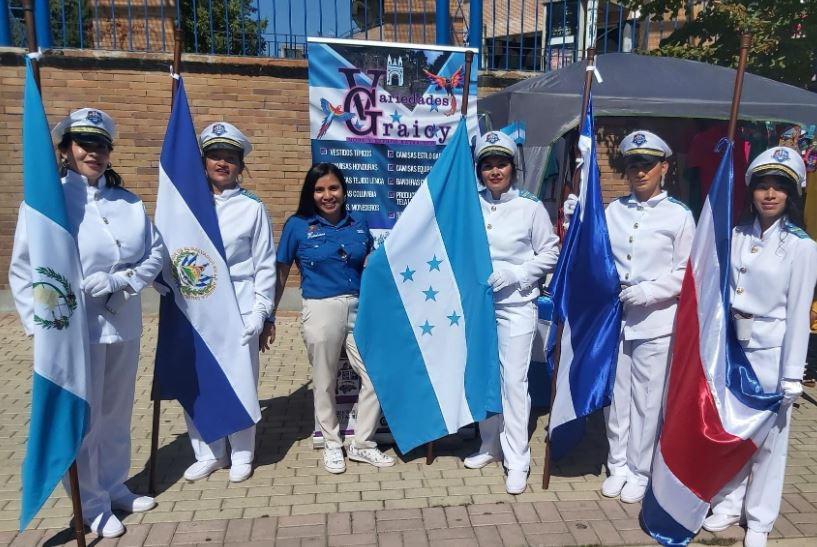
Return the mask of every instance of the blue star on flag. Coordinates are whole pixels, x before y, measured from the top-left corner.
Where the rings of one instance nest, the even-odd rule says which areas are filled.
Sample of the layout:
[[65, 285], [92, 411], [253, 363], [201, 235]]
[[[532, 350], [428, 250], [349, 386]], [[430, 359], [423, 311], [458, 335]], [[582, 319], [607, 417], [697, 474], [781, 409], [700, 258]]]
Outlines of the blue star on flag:
[[435, 102], [431, 102], [430, 104], [430, 108], [429, 112], [439, 112], [439, 108], [437, 104]]
[[440, 291], [435, 291], [431, 285], [427, 290], [421, 292], [425, 294], [426, 298], [426, 301], [431, 300], [437, 301], [436, 300], [436, 296], [439, 292]]
[[395, 123], [399, 123], [401, 120], [401, 115], [395, 110], [393, 114], [391, 116], [392, 121]]
[[403, 272], [399, 272], [401, 273], [399, 274], [403, 276], [403, 282], [410, 281], [414, 281], [413, 276], [416, 270], [411, 270], [407, 265], [406, 268]]
[[421, 335], [426, 335], [424, 334], [432, 335], [432, 330], [434, 327], [434, 325], [432, 325], [426, 320], [424, 324], [418, 326], [422, 331]]
[[459, 320], [461, 317], [455, 312], [457, 311], [453, 311], [451, 315], [447, 316], [447, 317], [450, 321], [451, 322], [449, 326], [458, 325], [459, 325]]
[[426, 262], [429, 266], [429, 271], [435, 270], [440, 271], [440, 264], [444, 261], [437, 259], [436, 255], [436, 253], [432, 259], [432, 260]]

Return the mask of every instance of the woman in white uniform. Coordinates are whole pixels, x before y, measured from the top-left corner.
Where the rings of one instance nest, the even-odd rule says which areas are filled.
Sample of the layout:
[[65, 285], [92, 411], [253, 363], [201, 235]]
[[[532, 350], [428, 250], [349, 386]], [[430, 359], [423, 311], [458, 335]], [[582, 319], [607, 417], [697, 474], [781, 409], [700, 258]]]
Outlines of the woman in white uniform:
[[475, 470], [503, 458], [507, 470], [506, 489], [509, 494], [520, 494], [525, 490], [530, 463], [528, 426], [530, 411], [527, 377], [537, 320], [536, 298], [540, 295], [538, 282], [554, 268], [559, 256], [558, 240], [546, 209], [533, 194], [516, 188], [513, 183], [516, 172], [514, 161], [515, 143], [505, 133], [491, 131], [479, 138], [476, 150], [477, 172], [483, 187], [480, 191], [480, 200], [492, 260], [493, 272], [487, 281], [493, 290], [498, 335], [502, 393], [502, 414], [492, 416], [480, 423], [481, 446], [478, 452], [466, 458], [464, 465]]
[[710, 531], [719, 531], [739, 522], [743, 515], [747, 524], [746, 547], [763, 547], [778, 515], [783, 489], [792, 403], [802, 394], [801, 380], [804, 372], [809, 334], [809, 308], [817, 279], [817, 244], [803, 231], [800, 189], [805, 177], [805, 166], [797, 151], [784, 147], [774, 147], [760, 154], [748, 168], [745, 179], [748, 186], [749, 208], [742, 221], [733, 229], [731, 257], [730, 286], [733, 319], [740, 342], [763, 390], [768, 393], [782, 392], [783, 400], [775, 422], [766, 438], [745, 467], [712, 501], [713, 514], [705, 520], [703, 527]]
[[[162, 265], [162, 242], [138, 197], [122, 187], [122, 180], [109, 163], [117, 126], [102, 110], [84, 108], [73, 112], [54, 128], [52, 135], [57, 143], [64, 196], [70, 225], [78, 247], [83, 276], [81, 287], [84, 291], [90, 344], [90, 374], [88, 390], [89, 418], [87, 432], [76, 458], [84, 519], [94, 533], [104, 537], [116, 537], [124, 534], [125, 528], [112, 511], [143, 512], [156, 506], [153, 498], [132, 493], [126, 486], [131, 458], [130, 430], [142, 327], [140, 292], [154, 280]], [[34, 314], [25, 209], [20, 208], [9, 272], [9, 284], [26, 333], [32, 334]]]
[[695, 225], [690, 209], [663, 191], [663, 182], [669, 166], [667, 158], [673, 154], [666, 142], [651, 132], [639, 130], [624, 136], [619, 148], [625, 163], [625, 173], [632, 193], [610, 203], [605, 211], [611, 245], [622, 287], [623, 318], [612, 403], [605, 411], [609, 452], [607, 462], [610, 475], [603, 483], [601, 493], [608, 497], [619, 497], [624, 503], [636, 503], [644, 497], [649, 478], [662, 404], [677, 303], [694, 235]]
[[[224, 122], [210, 124], [199, 136], [205, 170], [212, 194], [232, 285], [235, 291], [245, 328], [242, 338], [234, 342], [246, 347], [250, 353], [256, 384], [259, 376], [259, 336], [266, 322], [275, 324], [272, 313], [276, 281], [274, 240], [266, 208], [257, 196], [240, 186], [239, 179], [245, 168], [244, 160], [252, 149], [250, 142], [234, 125]], [[204, 442], [189, 416], [185, 413], [188, 429], [196, 460], [184, 473], [185, 479], [193, 481], [205, 478], [215, 471], [230, 465], [229, 478], [230, 482], [242, 482], [251, 476], [255, 445], [255, 425], [210, 443]], [[231, 451], [228, 463], [227, 446], [228, 439]]]

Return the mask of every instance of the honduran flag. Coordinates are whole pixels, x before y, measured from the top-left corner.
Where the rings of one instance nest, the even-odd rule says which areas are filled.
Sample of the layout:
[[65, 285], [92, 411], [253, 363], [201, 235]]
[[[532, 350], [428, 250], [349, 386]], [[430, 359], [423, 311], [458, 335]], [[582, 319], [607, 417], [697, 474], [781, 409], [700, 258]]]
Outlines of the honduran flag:
[[21, 318], [33, 330], [34, 366], [29, 436], [22, 468], [22, 496], [20, 530], [24, 529], [37, 513], [75, 459], [86, 432], [89, 409], [86, 396], [89, 373], [89, 342], [83, 295], [80, 289], [82, 274], [78, 248], [72, 234], [45, 113], [33, 73], [32, 61], [27, 58], [23, 116], [23, 175], [24, 199], [23, 208], [30, 272], [19, 272], [17, 277], [31, 280], [22, 289], [33, 308], [33, 316]]
[[764, 392], [737, 338], [730, 316], [729, 283], [730, 267], [733, 169], [732, 144], [724, 139], [720, 146], [724, 154], [701, 213], [682, 287], [676, 319], [674, 347], [665, 403], [662, 430], [654, 458], [651, 480], [643, 503], [641, 517], [646, 528], [655, 539], [665, 545], [686, 545], [700, 529], [709, 509], [711, 499], [743, 468], [768, 434], [780, 406], [781, 394]]
[[182, 79], [180, 77], [160, 157], [159, 185], [155, 218], [168, 252], [161, 276], [164, 283], [172, 288], [172, 294], [161, 299], [159, 328], [155, 370], [159, 396], [163, 399], [177, 399], [192, 419], [198, 431], [207, 443], [253, 425], [261, 418], [249, 346], [240, 345], [240, 341], [244, 326], [231, 280], [212, 196], [208, 185]]
[[492, 267], [478, 193], [473, 161], [463, 120], [386, 240], [370, 257], [363, 275], [359, 307], [354, 337], [397, 445], [403, 453], [422, 444], [456, 432], [459, 428], [501, 411], [497, 333], [491, 287], [487, 283]]
[[553, 323], [562, 327], [561, 338], [557, 340], [558, 329], [551, 328], [551, 358], [557, 343], [560, 349], [555, 395], [550, 417], [549, 438], [552, 459], [557, 460], [565, 456], [582, 439], [586, 416], [610, 404], [615, 374], [621, 324], [620, 283], [611, 248], [603, 205], [596, 153], [594, 124], [591, 99], [578, 143], [582, 155], [581, 185], [578, 204], [572, 218], [549, 289], [553, 297], [554, 312]]

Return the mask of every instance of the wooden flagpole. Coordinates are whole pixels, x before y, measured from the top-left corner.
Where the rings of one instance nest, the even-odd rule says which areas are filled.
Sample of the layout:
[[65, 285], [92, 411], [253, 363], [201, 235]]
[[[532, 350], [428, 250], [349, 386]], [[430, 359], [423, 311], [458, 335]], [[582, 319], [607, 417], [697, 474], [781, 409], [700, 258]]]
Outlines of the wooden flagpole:
[[[77, 464], [75, 460], [68, 469], [70, 491], [74, 516], [73, 523], [76, 541], [79, 547], [86, 547], [84, 522], [82, 512], [81, 501], [78, 480]], [[24, 0], [23, 7], [25, 20], [28, 49], [30, 53], [36, 53], [38, 49], [35, 26], [35, 20], [33, 0]], [[39, 66], [39, 61], [36, 59], [32, 59], [32, 67], [36, 85], [41, 94], [41, 82]]]
[[[550, 425], [556, 393], [557, 378], [560, 360], [560, 354], [563, 325], [559, 324], [557, 331], [554, 355], [554, 367], [551, 379], [550, 400], [547, 428], [545, 432], [545, 452], [543, 466], [543, 475], [542, 488], [548, 490], [551, 476], [551, 458]], [[577, 131], [577, 145], [581, 134], [589, 106], [590, 94], [594, 72], [589, 68], [594, 66], [595, 58], [595, 47], [587, 48], [587, 67], [583, 90], [581, 114]], [[581, 168], [575, 168], [570, 185], [570, 190], [575, 192]], [[563, 190], [562, 195], [562, 206], [565, 198]]]
[[[155, 497], [157, 492], [156, 483], [156, 474], [158, 446], [159, 442], [160, 424], [161, 402], [154, 367], [154, 373], [151, 392], [151, 397], [153, 405], [151, 438], [149, 464], [148, 481], [148, 486], [150, 495]], [[182, 48], [182, 30], [178, 23], [174, 30], [174, 56], [172, 70], [174, 75], [180, 73]], [[178, 86], [178, 80], [174, 77], [172, 79], [171, 110]]]
[[[473, 62], [474, 53], [471, 51], [465, 51], [465, 67], [462, 102], [461, 109], [461, 114], [464, 119], [467, 119], [468, 106], [469, 100], [470, 86], [471, 70]], [[431, 465], [435, 459], [434, 450], [434, 441], [426, 443], [426, 465]]]
[[752, 38], [751, 34], [746, 32], [741, 35], [739, 59], [734, 86], [730, 117], [727, 136], [728, 140], [734, 144], [736, 130], [744, 77], [747, 63], [749, 49], [752, 43]]

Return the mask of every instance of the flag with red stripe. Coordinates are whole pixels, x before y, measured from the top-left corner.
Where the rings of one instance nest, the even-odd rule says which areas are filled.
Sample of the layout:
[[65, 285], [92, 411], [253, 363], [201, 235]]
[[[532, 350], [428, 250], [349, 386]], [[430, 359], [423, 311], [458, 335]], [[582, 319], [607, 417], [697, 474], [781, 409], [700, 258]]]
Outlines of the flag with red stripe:
[[677, 315], [673, 355], [667, 390], [662, 429], [654, 460], [651, 481], [643, 503], [641, 518], [648, 532], [663, 545], [686, 545], [699, 530], [708, 512], [711, 500], [751, 458], [770, 430], [781, 401], [781, 394], [764, 392], [737, 338], [731, 318], [729, 280], [730, 268], [733, 168], [731, 143], [724, 139], [719, 146], [723, 154], [720, 165], [702, 210], [682, 288]]

